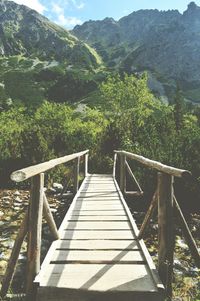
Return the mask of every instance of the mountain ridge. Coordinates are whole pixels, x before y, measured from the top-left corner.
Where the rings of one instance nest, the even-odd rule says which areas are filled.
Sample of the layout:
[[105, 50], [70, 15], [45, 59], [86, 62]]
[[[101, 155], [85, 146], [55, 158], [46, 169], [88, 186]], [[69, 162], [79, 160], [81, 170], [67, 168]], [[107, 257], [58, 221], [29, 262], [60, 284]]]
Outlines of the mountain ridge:
[[182, 14], [177, 10], [160, 11], [156, 10], [140, 10], [132, 13], [116, 21], [111, 18], [107, 18], [101, 21], [89, 21], [75, 27], [71, 32], [81, 40], [86, 42], [96, 49], [96, 50], [103, 58], [108, 67], [113, 67], [129, 73], [148, 71], [158, 80], [162, 83], [169, 98], [173, 98], [177, 83], [183, 91], [185, 98], [198, 102], [200, 99], [200, 52], [199, 54], [200, 42], [199, 38], [200, 32], [200, 8], [192, 1], [188, 6], [187, 10]]

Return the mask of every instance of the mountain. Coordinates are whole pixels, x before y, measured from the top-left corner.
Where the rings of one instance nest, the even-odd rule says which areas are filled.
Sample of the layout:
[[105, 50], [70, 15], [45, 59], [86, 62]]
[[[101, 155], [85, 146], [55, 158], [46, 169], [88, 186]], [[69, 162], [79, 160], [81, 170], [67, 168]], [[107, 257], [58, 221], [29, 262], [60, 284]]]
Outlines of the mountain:
[[9, 105], [14, 102], [22, 102], [29, 106], [38, 104], [44, 99], [62, 102], [64, 101], [73, 102], [78, 100], [90, 93], [96, 89], [96, 77], [102, 66], [102, 60], [95, 50], [64, 29], [51, 22], [45, 17], [33, 10], [23, 5], [19, 5], [14, 2], [5, 0], [0, 0], [0, 106], [3, 107]]
[[4, 56], [17, 55], [23, 55], [29, 57], [36, 57], [47, 60], [48, 59], [62, 61], [65, 59], [74, 64], [80, 64], [88, 67], [88, 63], [95, 68], [98, 64], [98, 59], [87, 45], [80, 41], [66, 30], [49, 21], [48, 19], [35, 11], [23, 5], [19, 5], [14, 2], [5, 0], [0, 0], [0, 55]]
[[182, 14], [175, 10], [164, 11], [152, 10], [141, 10], [134, 12], [118, 21], [111, 18], [107, 18], [101, 21], [91, 21], [86, 22], [82, 25], [78, 25], [73, 29], [72, 33], [80, 39], [86, 42], [96, 49], [103, 58], [108, 67], [118, 68], [122, 71], [130, 72], [137, 72], [148, 71], [150, 77], [149, 84], [156, 93], [169, 98], [169, 102], [173, 98], [177, 84], [182, 90], [185, 98], [194, 102], [200, 102], [200, 37], [200, 8], [192, 1], [188, 6], [187, 10]]

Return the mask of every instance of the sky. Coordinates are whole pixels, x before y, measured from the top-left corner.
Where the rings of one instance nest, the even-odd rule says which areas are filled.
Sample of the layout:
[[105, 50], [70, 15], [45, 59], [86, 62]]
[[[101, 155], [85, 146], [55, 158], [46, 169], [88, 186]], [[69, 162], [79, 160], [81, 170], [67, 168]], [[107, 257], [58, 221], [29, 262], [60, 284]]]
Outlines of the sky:
[[[122, 17], [140, 9], [156, 9], [163, 10], [174, 9], [178, 9], [181, 13], [187, 9], [187, 5], [192, 1], [190, 0], [124, 0], [12, 0], [19, 4], [23, 4], [35, 10], [49, 18], [50, 20], [67, 29], [72, 29], [75, 25], [80, 24], [86, 21], [91, 20], [101, 20], [107, 17], [113, 17], [116, 21]], [[195, 3], [200, 7], [200, 0], [196, 0]]]

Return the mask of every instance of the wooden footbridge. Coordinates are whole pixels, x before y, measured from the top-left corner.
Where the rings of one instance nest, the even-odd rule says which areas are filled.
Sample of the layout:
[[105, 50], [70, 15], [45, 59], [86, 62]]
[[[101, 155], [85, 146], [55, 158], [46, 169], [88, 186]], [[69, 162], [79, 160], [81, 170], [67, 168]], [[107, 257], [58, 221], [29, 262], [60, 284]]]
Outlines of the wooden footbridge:
[[[26, 288], [27, 300], [47, 301], [88, 301], [95, 300], [99, 301], [103, 298], [107, 301], [115, 300], [147, 301], [165, 300], [166, 295], [170, 296], [172, 291], [172, 282], [174, 241], [173, 211], [175, 207], [180, 216], [185, 236], [196, 264], [200, 267], [200, 260], [197, 248], [173, 192], [173, 176], [189, 178], [190, 174], [187, 170], [176, 169], [131, 153], [116, 150], [114, 158], [113, 174], [88, 174], [88, 150], [76, 154], [70, 155], [33, 166], [14, 172], [11, 176], [12, 180], [19, 182], [32, 178], [31, 194], [29, 210], [26, 214], [14, 246], [1, 289], [1, 296], [5, 297], [12, 279], [22, 243], [26, 235], [28, 242]], [[71, 161], [74, 160], [74, 199], [58, 231], [57, 229], [44, 190], [44, 172], [58, 165]], [[139, 231], [126, 203], [124, 198], [125, 194], [137, 196], [144, 194], [127, 161], [133, 159], [149, 167], [159, 171], [157, 188], [141, 228]], [[159, 245], [158, 256], [158, 271], [155, 267], [142, 238], [157, 204], [158, 204]], [[41, 266], [40, 261], [41, 233], [43, 213], [49, 225], [51, 232], [55, 240], [52, 244]], [[137, 187], [137, 191], [126, 191], [126, 170], [132, 178]], [[79, 189], [79, 168], [81, 159], [84, 159], [84, 179]], [[117, 160], [119, 162], [120, 176], [119, 187], [115, 177]]]

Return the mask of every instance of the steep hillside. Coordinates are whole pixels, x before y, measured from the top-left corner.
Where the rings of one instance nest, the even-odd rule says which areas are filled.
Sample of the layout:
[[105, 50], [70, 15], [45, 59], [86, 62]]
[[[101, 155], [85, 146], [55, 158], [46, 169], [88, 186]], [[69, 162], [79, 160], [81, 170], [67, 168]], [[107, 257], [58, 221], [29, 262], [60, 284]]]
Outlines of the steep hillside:
[[0, 105], [3, 109], [8, 106], [14, 103], [23, 103], [28, 106], [34, 106], [39, 104], [45, 99], [61, 102], [74, 102], [86, 96], [97, 88], [96, 78], [102, 65], [102, 60], [96, 51], [64, 29], [51, 22], [46, 18], [35, 11], [23, 5], [19, 5], [11, 1], [0, 0]]
[[118, 21], [108, 18], [101, 21], [89, 21], [74, 28], [73, 32], [77, 37], [93, 46], [102, 56], [109, 67], [116, 67], [128, 72], [139, 72], [148, 70], [154, 80], [158, 80], [162, 85], [169, 98], [173, 98], [174, 90], [175, 92], [177, 82], [183, 91], [186, 98], [195, 102], [200, 102], [200, 91], [199, 87], [200, 83], [200, 41], [199, 37], [200, 33], [200, 8], [192, 1], [185, 12], [181, 14], [176, 10], [163, 11], [153, 10], [141, 10], [134, 12]]

